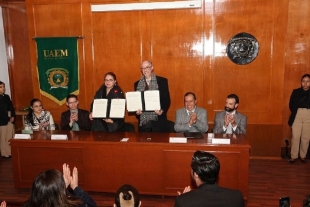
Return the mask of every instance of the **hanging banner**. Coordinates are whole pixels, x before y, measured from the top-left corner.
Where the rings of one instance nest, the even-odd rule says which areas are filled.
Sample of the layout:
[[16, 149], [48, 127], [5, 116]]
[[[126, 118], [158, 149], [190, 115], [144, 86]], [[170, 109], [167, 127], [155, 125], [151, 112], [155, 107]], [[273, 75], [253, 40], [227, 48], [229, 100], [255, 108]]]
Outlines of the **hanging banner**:
[[79, 91], [79, 79], [78, 56], [77, 37], [53, 37], [51, 38], [36, 38], [38, 63], [37, 64], [38, 74], [40, 89], [40, 93], [54, 101], [60, 105], [65, 104], [67, 95], [73, 93], [78, 95]]

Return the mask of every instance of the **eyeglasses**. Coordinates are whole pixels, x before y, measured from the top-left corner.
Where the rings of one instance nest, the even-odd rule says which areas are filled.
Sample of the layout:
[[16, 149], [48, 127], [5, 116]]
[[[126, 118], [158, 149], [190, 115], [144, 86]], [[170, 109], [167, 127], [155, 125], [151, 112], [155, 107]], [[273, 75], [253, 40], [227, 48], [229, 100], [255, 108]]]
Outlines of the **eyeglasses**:
[[111, 79], [106, 79], [103, 81], [108, 82], [113, 82], [115, 80]]
[[147, 66], [145, 67], [141, 67], [140, 69], [142, 70], [146, 70], [152, 68], [152, 66]]
[[68, 104], [76, 104], [77, 102], [78, 101], [74, 101], [72, 102], [68, 102]]

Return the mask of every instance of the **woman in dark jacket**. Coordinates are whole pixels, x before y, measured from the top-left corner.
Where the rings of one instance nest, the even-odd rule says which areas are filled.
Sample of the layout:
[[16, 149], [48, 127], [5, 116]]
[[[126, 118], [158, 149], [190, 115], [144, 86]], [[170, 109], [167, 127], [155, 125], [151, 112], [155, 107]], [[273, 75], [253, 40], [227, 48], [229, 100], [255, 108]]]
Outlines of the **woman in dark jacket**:
[[10, 158], [11, 156], [11, 149], [10, 145], [9, 140], [13, 137], [14, 127], [13, 123], [15, 118], [15, 111], [11, 100], [9, 96], [10, 95], [5, 94], [5, 85], [1, 80], [0, 82], [0, 138], [1, 156], [4, 158]]
[[309, 91], [310, 85], [310, 74], [304, 74], [301, 79], [301, 87], [293, 90], [290, 99], [289, 106], [291, 113], [288, 124], [292, 127], [291, 153], [291, 158], [288, 162], [293, 163], [298, 157], [298, 151], [301, 161], [306, 164], [306, 156], [308, 149], [310, 137], [310, 89]]
[[[107, 113], [109, 113], [111, 105], [111, 100], [114, 99], [121, 98], [119, 99], [124, 99], [125, 98], [121, 88], [117, 85], [116, 75], [112, 72], [109, 72], [105, 74], [104, 83], [95, 94], [94, 99], [108, 99]], [[123, 131], [124, 129], [124, 118], [93, 118], [92, 114], [93, 110], [93, 101], [90, 109], [90, 113], [89, 117], [92, 121], [93, 119], [92, 127], [92, 131], [103, 131], [110, 132]]]
[[[97, 206], [94, 200], [78, 186], [78, 172], [75, 166], [73, 170], [71, 175], [69, 166], [65, 163], [63, 166], [63, 174], [57, 170], [47, 170], [39, 174], [35, 179], [32, 185], [30, 198], [25, 202], [24, 207], [44, 206], [65, 207], [95, 207]], [[75, 195], [72, 198], [67, 190], [69, 184]]]

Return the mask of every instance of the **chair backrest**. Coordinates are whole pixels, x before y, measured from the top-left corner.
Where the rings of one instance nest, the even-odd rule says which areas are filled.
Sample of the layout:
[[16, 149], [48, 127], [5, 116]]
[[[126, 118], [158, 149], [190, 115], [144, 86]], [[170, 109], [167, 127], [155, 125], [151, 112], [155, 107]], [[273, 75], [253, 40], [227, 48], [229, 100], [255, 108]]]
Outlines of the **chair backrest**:
[[175, 133], [174, 126], [175, 123], [173, 121], [167, 120], [167, 132], [174, 133]]
[[135, 132], [135, 126], [131, 123], [125, 122], [124, 125], [124, 131], [127, 132]]

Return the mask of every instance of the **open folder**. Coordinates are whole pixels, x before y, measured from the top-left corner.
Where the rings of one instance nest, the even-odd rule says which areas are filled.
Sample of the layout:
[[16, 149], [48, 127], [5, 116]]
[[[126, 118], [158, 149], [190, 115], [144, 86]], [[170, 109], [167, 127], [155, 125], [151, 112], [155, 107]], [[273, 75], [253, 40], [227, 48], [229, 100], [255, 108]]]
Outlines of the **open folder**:
[[159, 110], [161, 109], [160, 102], [160, 95], [158, 90], [146, 90], [148, 91], [144, 91], [126, 92], [126, 97], [127, 109], [129, 112], [133, 112], [138, 110], [140, 109], [143, 111], [152, 111]]
[[124, 99], [110, 99], [112, 100], [104, 99], [95, 99], [93, 103], [93, 109], [92, 114], [93, 118], [124, 118], [125, 114], [125, 104], [126, 100]]

